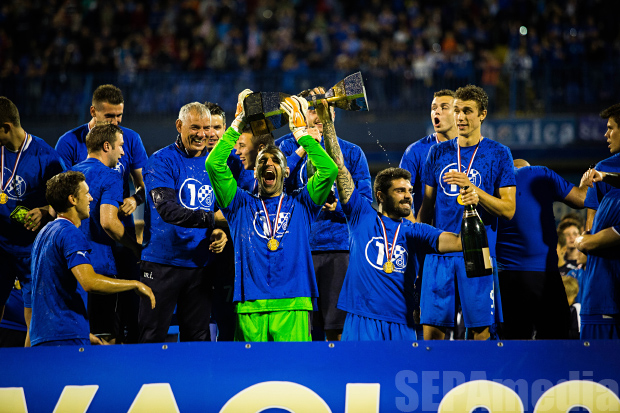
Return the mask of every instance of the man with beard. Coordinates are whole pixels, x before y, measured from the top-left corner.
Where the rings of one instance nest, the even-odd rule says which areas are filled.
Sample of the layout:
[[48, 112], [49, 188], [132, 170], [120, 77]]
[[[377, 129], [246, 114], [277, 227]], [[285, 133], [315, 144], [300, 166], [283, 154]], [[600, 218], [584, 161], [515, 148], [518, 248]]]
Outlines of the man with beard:
[[317, 297], [317, 289], [308, 240], [312, 221], [316, 218], [327, 197], [336, 176], [337, 167], [316, 141], [307, 133], [307, 100], [295, 96], [287, 98], [280, 106], [289, 114], [289, 125], [295, 137], [304, 148], [317, 170], [306, 186], [290, 195], [283, 193], [284, 180], [289, 173], [284, 155], [273, 145], [268, 146], [259, 153], [256, 159], [255, 177], [258, 183], [258, 196], [239, 188], [226, 162], [246, 123], [243, 101], [251, 91], [246, 89], [239, 96], [235, 120], [206, 160], [205, 166], [212, 180], [216, 197], [230, 226], [236, 253], [236, 271], [234, 297], [236, 303], [237, 323], [235, 337], [237, 341], [310, 341], [309, 313], [312, 309], [312, 299]]
[[139, 320], [140, 342], [161, 342], [165, 340], [174, 310], [176, 305], [181, 341], [205, 341], [210, 339], [209, 329], [212, 289], [212, 281], [207, 268], [214, 254], [223, 251], [227, 238], [222, 229], [214, 229], [216, 217], [220, 212], [214, 214], [215, 200], [209, 177], [203, 167], [207, 152], [207, 132], [211, 126], [210, 112], [199, 101], [183, 105], [175, 125], [179, 134], [175, 142], [153, 154], [149, 159], [143, 172], [148, 193], [144, 217], [145, 222], [141, 269], [141, 281], [151, 287], [159, 305], [153, 310], [143, 298], [140, 303]]
[[431, 106], [431, 119], [435, 133], [427, 136], [411, 144], [406, 150], [402, 158], [399, 166], [411, 173], [411, 181], [413, 192], [413, 213], [408, 219], [414, 219], [418, 212], [422, 203], [424, 189], [422, 183], [422, 177], [423, 167], [431, 147], [436, 144], [442, 142], [455, 138], [457, 134], [454, 116], [454, 91], [448, 89], [444, 89], [434, 93], [434, 97]]
[[[319, 103], [316, 110], [322, 124], [326, 149], [338, 167], [337, 187], [341, 204], [347, 219], [351, 235], [349, 264], [338, 302], [338, 308], [347, 312], [341, 340], [416, 340], [413, 316], [418, 306], [414, 284], [417, 272], [417, 260], [413, 256], [429, 252], [445, 253], [462, 250], [460, 239], [456, 234], [443, 232], [425, 224], [418, 224], [402, 219], [411, 215], [412, 197], [409, 171], [399, 168], [389, 168], [379, 172], [375, 180], [374, 191], [378, 205], [378, 211], [362, 196], [345, 164], [344, 159], [327, 105]], [[474, 197], [470, 192], [464, 200], [474, 202]]]

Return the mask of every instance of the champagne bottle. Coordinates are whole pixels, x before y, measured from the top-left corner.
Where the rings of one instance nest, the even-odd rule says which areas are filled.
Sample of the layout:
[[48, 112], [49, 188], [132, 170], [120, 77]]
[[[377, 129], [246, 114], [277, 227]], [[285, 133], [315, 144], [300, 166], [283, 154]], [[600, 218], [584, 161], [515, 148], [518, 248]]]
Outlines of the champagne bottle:
[[485, 276], [493, 273], [492, 262], [488, 245], [488, 241], [484, 224], [477, 212], [475, 205], [465, 205], [461, 229], [461, 238], [467, 278], [471, 278]]

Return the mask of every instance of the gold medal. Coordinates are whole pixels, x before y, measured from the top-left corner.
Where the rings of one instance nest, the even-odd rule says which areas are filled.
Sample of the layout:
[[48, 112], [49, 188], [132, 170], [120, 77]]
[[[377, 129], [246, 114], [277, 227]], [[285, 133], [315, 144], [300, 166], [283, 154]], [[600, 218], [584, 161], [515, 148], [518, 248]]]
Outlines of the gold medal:
[[463, 200], [461, 195], [459, 194], [457, 197], [457, 202], [461, 205], [465, 205], [464, 201]]
[[388, 261], [384, 263], [383, 268], [384, 272], [388, 274], [392, 273], [394, 270], [394, 263], [390, 261]]
[[8, 200], [8, 197], [6, 193], [2, 192], [1, 194], [0, 192], [0, 204], [6, 204]]
[[275, 251], [278, 249], [279, 243], [276, 239], [272, 238], [268, 240], [267, 247], [270, 251]]

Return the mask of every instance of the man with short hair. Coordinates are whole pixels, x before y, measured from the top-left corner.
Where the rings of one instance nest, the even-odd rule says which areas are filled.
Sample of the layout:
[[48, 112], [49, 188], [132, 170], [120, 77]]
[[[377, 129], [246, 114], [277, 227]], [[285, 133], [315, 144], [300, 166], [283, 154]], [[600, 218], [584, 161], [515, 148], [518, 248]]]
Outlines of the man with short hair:
[[[215, 199], [211, 181], [204, 167], [207, 151], [208, 132], [211, 127], [210, 113], [202, 103], [194, 102], [183, 106], [176, 121], [177, 137], [174, 143], [154, 153], [149, 159], [144, 169], [145, 182], [148, 194], [144, 217], [145, 221], [141, 268], [141, 281], [150, 286], [158, 301], [158, 307], [153, 310], [143, 298], [140, 303], [139, 320], [140, 342], [161, 342], [165, 340], [174, 310], [176, 305], [181, 341], [206, 341], [210, 339], [209, 327], [212, 291], [212, 278], [207, 268], [214, 254], [222, 251], [227, 239], [222, 229], [216, 229]], [[216, 214], [221, 217], [221, 211]]]
[[83, 219], [88, 219], [91, 199], [84, 175], [80, 172], [70, 171], [53, 176], [47, 183], [46, 198], [57, 214], [57, 219], [43, 228], [38, 235], [34, 243], [32, 253], [32, 309], [31, 340], [33, 346], [87, 345], [103, 343], [90, 333], [83, 292], [91, 292], [101, 294], [111, 294], [133, 290], [145, 298], [151, 307], [155, 308], [155, 298], [149, 287], [137, 281], [131, 280], [119, 280], [100, 275], [93, 270], [90, 259], [91, 245], [79, 229]]
[[[316, 340], [340, 341], [347, 313], [336, 307], [349, 262], [349, 253], [350, 235], [345, 216], [334, 188], [313, 224], [310, 235], [310, 244], [319, 293], [317, 311], [313, 312], [313, 326], [320, 334], [313, 333]], [[371, 178], [365, 155], [360, 147], [336, 136], [346, 166], [360, 194], [368, 203], [372, 203]], [[307, 162], [307, 157], [304, 149], [291, 134], [286, 134], [279, 146], [286, 157], [292, 176], [286, 181], [291, 191], [307, 183], [313, 172], [312, 164]], [[328, 133], [336, 134], [334, 125], [335, 115], [334, 107], [330, 107], [324, 120], [319, 117], [316, 108], [308, 109], [307, 114], [309, 130], [318, 132], [313, 135], [321, 145], [325, 147], [324, 137]], [[304, 98], [311, 95], [320, 95], [325, 93], [324, 87], [318, 87], [312, 90], [307, 90], [299, 94]]]
[[[84, 173], [92, 199], [91, 205], [92, 216], [82, 222], [80, 228], [92, 246], [91, 260], [94, 271], [105, 276], [116, 278], [119, 273], [113, 253], [113, 249], [116, 242], [120, 243], [131, 250], [136, 258], [140, 258], [141, 245], [137, 243], [134, 232], [128, 231], [118, 217], [119, 209], [123, 202], [123, 184], [121, 175], [114, 169], [124, 153], [123, 147], [124, 143], [122, 130], [117, 125], [101, 123], [94, 126], [87, 135], [85, 139], [88, 151], [88, 158], [70, 169]], [[88, 311], [92, 332], [106, 338], [110, 343], [123, 342], [124, 336], [115, 314], [118, 303], [118, 295], [105, 296], [90, 294], [88, 298]]]
[[400, 167], [410, 172], [414, 198], [412, 215], [408, 218], [414, 220], [420, 208], [422, 202], [424, 191], [422, 180], [423, 167], [431, 147], [437, 143], [453, 139], [457, 136], [457, 132], [454, 115], [454, 91], [448, 89], [444, 89], [434, 93], [434, 97], [431, 103], [431, 112], [430, 112], [432, 123], [435, 133], [427, 136], [419, 140], [408, 146], [400, 162]]
[[[28, 134], [22, 127], [18, 109], [9, 98], [0, 95], [0, 144], [1, 148], [0, 217], [0, 261], [4, 267], [0, 274], [0, 305], [3, 309], [6, 301], [10, 294], [17, 275], [22, 287], [26, 325], [29, 326], [31, 314], [31, 250], [37, 231], [51, 219], [49, 206], [45, 198], [45, 182], [63, 169], [62, 162], [56, 152], [40, 138]], [[29, 335], [27, 336], [26, 346], [30, 345]]]
[[287, 98], [280, 106], [289, 114], [289, 125], [295, 136], [308, 153], [317, 170], [306, 186], [290, 195], [284, 193], [284, 180], [288, 174], [286, 159], [280, 150], [271, 144], [258, 153], [254, 175], [258, 185], [258, 196], [239, 188], [225, 162], [229, 154], [239, 138], [246, 122], [242, 101], [252, 91], [246, 90], [239, 95], [235, 120], [206, 160], [205, 166], [212, 179], [217, 200], [229, 223], [235, 246], [236, 269], [234, 299], [236, 303], [237, 323], [235, 339], [239, 341], [310, 341], [309, 313], [312, 309], [312, 299], [317, 297], [317, 290], [308, 241], [310, 226], [324, 203], [335, 178], [337, 167], [316, 141], [308, 135], [306, 117], [307, 101], [298, 97]]
[[[511, 219], [515, 211], [515, 180], [511, 151], [505, 146], [481, 135], [481, 125], [487, 115], [488, 97], [480, 87], [470, 85], [460, 88], [455, 92], [454, 113], [458, 134], [456, 139], [436, 144], [430, 150], [423, 173], [425, 192], [418, 218], [420, 222], [429, 223], [433, 222], [436, 227], [449, 232], [460, 232], [465, 194], [474, 193], [475, 205], [480, 204], [478, 211], [485, 225], [491, 258], [495, 261], [495, 244], [498, 218]], [[471, 278], [466, 277], [463, 254], [459, 252], [441, 256], [433, 254], [426, 255], [422, 280], [421, 322], [424, 326], [424, 339], [444, 339], [446, 328], [455, 326], [456, 297], [458, 289], [465, 326], [473, 331], [473, 338], [483, 340], [491, 336], [490, 327], [496, 324], [501, 318], [500, 298], [498, 292], [496, 263], [493, 264], [493, 275]]]
[[[610, 152], [612, 156], [597, 163], [593, 171], [620, 173], [620, 102], [607, 108], [600, 113], [600, 117], [607, 120], [607, 129], [605, 135]], [[589, 188], [586, 197], [584, 204], [587, 209], [587, 216], [585, 230], [591, 230], [596, 211], [601, 200], [613, 187], [606, 182], [600, 180], [593, 183], [593, 187]]]
[[[123, 133], [124, 145], [124, 153], [115, 168], [121, 174], [123, 181], [123, 202], [119, 208], [120, 217], [126, 230], [135, 236], [135, 226], [133, 216], [135, 209], [145, 201], [145, 194], [142, 170], [147, 161], [147, 154], [139, 134], [130, 129], [120, 126], [124, 112], [124, 99], [121, 90], [112, 84], [105, 84], [97, 87], [93, 93], [90, 111], [91, 118], [89, 122], [65, 133], [59, 139], [56, 145], [56, 149], [67, 169], [86, 159], [88, 155], [85, 138], [89, 131], [98, 123], [111, 123], [120, 127]], [[128, 336], [123, 341], [134, 344], [138, 339], [137, 324], [138, 302], [137, 297], [133, 294], [119, 294], [119, 304], [117, 310]], [[139, 269], [132, 251], [122, 246], [113, 245], [114, 255], [120, 278], [139, 280]], [[136, 192], [130, 196], [129, 181], [130, 176]]]
[[578, 236], [583, 232], [583, 228], [575, 221], [567, 220], [560, 223], [557, 229], [557, 233], [564, 235], [566, 242], [566, 251], [564, 257], [565, 264], [558, 269], [562, 272], [567, 272], [577, 268], [577, 259], [580, 251], [576, 247], [575, 242]]
[[514, 162], [514, 172], [519, 190], [516, 199], [516, 212], [511, 220], [500, 219], [496, 247], [503, 315], [502, 337], [506, 339], [519, 339], [528, 340], [533, 338], [540, 339], [567, 339], [569, 331], [569, 308], [558, 268], [557, 244], [558, 240], [553, 212], [554, 202], [562, 202], [573, 208], [582, 209], [587, 187], [585, 173], [579, 187], [574, 186], [548, 168], [541, 166], [530, 166], [528, 162], [518, 158]]

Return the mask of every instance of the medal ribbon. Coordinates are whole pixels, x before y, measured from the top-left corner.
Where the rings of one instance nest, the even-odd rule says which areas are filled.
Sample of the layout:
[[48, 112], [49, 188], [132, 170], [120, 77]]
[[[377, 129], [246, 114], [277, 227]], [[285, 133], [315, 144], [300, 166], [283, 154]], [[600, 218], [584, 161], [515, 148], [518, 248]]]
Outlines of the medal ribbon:
[[[479, 148], [480, 140], [476, 145], [475, 151], [474, 152], [471, 158], [467, 169], [465, 173], [468, 178], [469, 172], [473, 164], [474, 159]], [[457, 140], [456, 138], [457, 150], [458, 171], [458, 172], [462, 172], [461, 157], [460, 150], [460, 146], [458, 142], [458, 138]]]
[[393, 253], [395, 248], [400, 228], [403, 221], [401, 220], [395, 232], [391, 250], [388, 247], [388, 240], [386, 228], [382, 219], [381, 214], [378, 214], [380, 221], [381, 226], [384, 239], [384, 243], [387, 260], [387, 262], [391, 262]]
[[25, 133], [25, 137], [24, 141], [20, 147], [15, 163], [11, 176], [5, 186], [3, 179], [4, 175], [4, 146], [2, 146], [1, 153], [1, 162], [0, 185], [0, 193], [4, 193], [12, 181], [16, 173], [17, 167], [21, 157], [23, 150], [31, 137], [32, 136]]
[[269, 234], [270, 239], [275, 239], [275, 235], [277, 231], [277, 224], [279, 215], [281, 210], [283, 199], [284, 194], [282, 193], [279, 201], [274, 221], [272, 226], [269, 218], [269, 214], [267, 210], [266, 205], [262, 199], [260, 199], [263, 209], [265, 213], [267, 225], [268, 226]]

